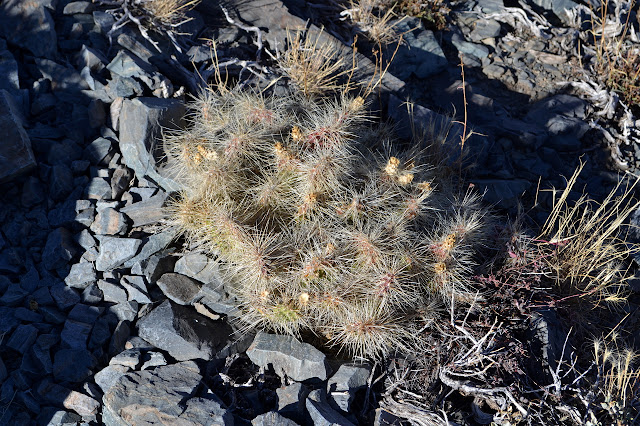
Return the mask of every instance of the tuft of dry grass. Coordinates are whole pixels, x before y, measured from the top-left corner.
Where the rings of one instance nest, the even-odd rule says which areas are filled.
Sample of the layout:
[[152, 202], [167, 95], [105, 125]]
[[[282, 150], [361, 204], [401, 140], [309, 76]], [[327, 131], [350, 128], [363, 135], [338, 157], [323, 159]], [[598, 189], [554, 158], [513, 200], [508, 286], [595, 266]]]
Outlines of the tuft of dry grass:
[[344, 58], [339, 57], [337, 48], [325, 39], [322, 31], [314, 35], [297, 30], [293, 35], [288, 31], [288, 48], [278, 57], [278, 64], [284, 73], [294, 84], [305, 97], [310, 98], [328, 94], [343, 88], [338, 80], [347, 74]]
[[148, 0], [141, 3], [141, 7], [150, 13], [153, 18], [164, 25], [171, 27], [182, 24], [187, 19], [185, 15], [186, 12], [194, 8], [202, 0]]
[[[591, 10], [591, 28], [590, 32], [594, 39], [594, 70], [611, 90], [615, 91], [628, 106], [640, 106], [640, 48], [637, 43], [633, 41], [634, 25], [630, 20], [636, 0], [614, 2], [615, 10], [610, 18], [610, 6], [608, 1], [602, 1], [598, 11]], [[624, 21], [619, 21], [622, 15]]]
[[625, 301], [628, 293], [626, 283], [628, 278], [627, 269], [623, 267], [630, 254], [638, 250], [625, 242], [623, 229], [627, 218], [640, 206], [640, 202], [631, 197], [637, 182], [623, 186], [622, 182], [618, 183], [600, 204], [583, 195], [574, 203], [570, 205], [568, 198], [584, 165], [582, 163], [567, 182], [567, 186], [556, 200], [554, 191], [554, 206], [537, 239], [537, 248], [551, 271], [549, 276], [555, 281], [556, 291], [560, 297], [559, 302], [579, 303], [581, 309], [575, 308], [578, 314], [584, 307], [588, 310], [598, 307], [612, 307]]

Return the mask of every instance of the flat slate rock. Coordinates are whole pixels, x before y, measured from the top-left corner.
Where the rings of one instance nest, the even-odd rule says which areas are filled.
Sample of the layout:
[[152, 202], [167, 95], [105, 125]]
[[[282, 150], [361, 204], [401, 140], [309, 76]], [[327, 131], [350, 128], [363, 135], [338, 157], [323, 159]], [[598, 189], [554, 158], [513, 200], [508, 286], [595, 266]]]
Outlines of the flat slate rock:
[[302, 381], [310, 379], [326, 380], [330, 371], [325, 355], [310, 344], [303, 343], [292, 336], [278, 335], [259, 332], [246, 353], [253, 363], [262, 367], [266, 367], [271, 363], [277, 375], [285, 374], [295, 381]]
[[176, 128], [184, 125], [183, 117], [186, 111], [185, 105], [178, 100], [140, 97], [133, 100], [124, 100], [119, 121], [119, 129], [120, 147], [125, 165], [134, 171], [136, 176], [146, 178], [156, 183], [168, 191], [176, 191], [182, 188], [179, 184], [161, 170], [158, 169], [158, 165], [163, 157], [163, 153], [160, 141], [160, 133], [163, 128]]
[[139, 239], [110, 237], [105, 236], [100, 238], [100, 244], [98, 257], [96, 260], [96, 269], [99, 271], [107, 271], [115, 268], [119, 266], [136, 255], [138, 249], [142, 242]]
[[[103, 424], [117, 426], [135, 424], [192, 424], [183, 415], [187, 412], [190, 399], [194, 397], [202, 379], [198, 366], [192, 360], [172, 365], [159, 367], [151, 371], [144, 371], [130, 372], [123, 375], [108, 389], [103, 398]], [[211, 412], [215, 412], [218, 407], [212, 407]], [[192, 415], [196, 410], [191, 410]]]
[[36, 57], [53, 57], [57, 50], [57, 37], [53, 19], [49, 11], [38, 1], [10, 0], [5, 0], [0, 5], [0, 35], [14, 44], [29, 51]]
[[226, 322], [214, 321], [197, 313], [193, 308], [176, 305], [167, 300], [137, 322], [138, 335], [155, 346], [168, 352], [171, 356], [180, 361], [199, 359], [209, 360], [216, 355], [217, 351], [224, 347], [232, 331], [230, 326]]

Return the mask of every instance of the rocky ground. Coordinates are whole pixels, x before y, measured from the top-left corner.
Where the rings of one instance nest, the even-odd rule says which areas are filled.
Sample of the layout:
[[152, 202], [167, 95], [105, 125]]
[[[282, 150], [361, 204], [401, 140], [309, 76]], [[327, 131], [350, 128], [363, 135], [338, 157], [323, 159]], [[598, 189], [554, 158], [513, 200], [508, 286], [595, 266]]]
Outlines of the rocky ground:
[[[158, 50], [130, 24], [111, 32], [115, 19], [104, 6], [84, 1], [50, 0], [0, 2], [0, 279], [0, 424], [16, 425], [41, 424], [258, 424], [401, 424], [401, 419], [377, 403], [385, 390], [378, 380], [380, 370], [371, 365], [346, 363], [294, 338], [265, 333], [234, 334], [235, 325], [225, 319], [235, 311], [220, 279], [215, 261], [158, 225], [163, 217], [162, 206], [176, 183], [157, 170], [159, 138], [164, 128], [184, 125], [185, 100], [203, 84], [199, 75], [211, 75], [211, 39], [216, 39], [220, 63], [228, 61], [230, 77], [241, 81], [257, 73], [272, 78], [262, 47], [273, 50], [286, 38], [286, 28], [325, 25], [325, 37], [348, 41], [357, 28], [339, 20], [341, 10], [331, 2], [260, 0], [224, 2], [229, 14], [226, 18], [217, 1], [203, 0], [180, 30], [193, 36], [179, 36], [180, 53], [166, 37], [151, 33]], [[397, 123], [399, 133], [408, 132], [405, 100], [413, 101], [416, 120], [424, 123], [454, 113], [459, 120], [464, 112], [460, 52], [464, 66], [467, 124], [476, 133], [466, 143], [474, 165], [466, 177], [501, 214], [514, 216], [524, 206], [534, 222], [541, 223], [552, 206], [551, 193], [536, 190], [562, 186], [580, 160], [586, 164], [578, 185], [597, 199], [605, 196], [623, 168], [635, 173], [638, 127], [627, 107], [607, 98], [580, 62], [579, 48], [588, 3], [531, 1], [470, 0], [451, 3], [446, 29], [431, 31], [418, 18], [407, 18], [395, 28], [406, 34], [380, 90], [382, 114]], [[365, 70], [374, 67], [363, 40], [359, 65]], [[482, 424], [482, 415], [455, 421]], [[458, 122], [451, 133], [464, 131]]]

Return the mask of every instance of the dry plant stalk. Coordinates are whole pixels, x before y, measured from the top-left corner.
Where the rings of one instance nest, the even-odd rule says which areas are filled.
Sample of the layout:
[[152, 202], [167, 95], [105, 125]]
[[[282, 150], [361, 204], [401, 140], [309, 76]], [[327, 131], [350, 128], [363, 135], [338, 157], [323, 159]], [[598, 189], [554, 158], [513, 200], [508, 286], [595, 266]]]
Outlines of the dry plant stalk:
[[179, 25], [184, 22], [186, 18], [185, 13], [195, 7], [202, 0], [148, 0], [140, 4], [142, 7], [152, 14], [153, 17], [165, 25], [170, 26]]
[[[620, 303], [626, 300], [625, 282], [627, 278], [626, 271], [622, 266], [624, 260], [637, 249], [629, 246], [625, 243], [622, 233], [622, 228], [627, 217], [640, 206], [640, 202], [630, 199], [638, 180], [623, 188], [620, 181], [600, 205], [583, 195], [570, 207], [567, 199], [584, 165], [582, 162], [568, 182], [567, 186], [556, 201], [554, 191], [554, 205], [551, 213], [544, 225], [541, 234], [537, 239], [539, 250], [548, 254], [544, 258], [551, 269], [560, 294], [563, 300], [576, 298], [588, 301], [594, 308], [603, 303], [610, 305]], [[621, 188], [623, 194], [615, 196]]]

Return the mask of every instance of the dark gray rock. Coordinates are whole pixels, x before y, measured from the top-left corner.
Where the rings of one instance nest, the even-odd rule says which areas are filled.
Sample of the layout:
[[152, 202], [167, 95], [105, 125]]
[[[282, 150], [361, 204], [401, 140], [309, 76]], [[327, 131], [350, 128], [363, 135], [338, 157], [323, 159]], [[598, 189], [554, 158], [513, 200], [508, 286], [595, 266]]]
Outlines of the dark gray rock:
[[3, 383], [8, 376], [7, 370], [2, 360], [2, 358], [0, 358], [0, 383]]
[[94, 417], [97, 414], [100, 407], [100, 403], [94, 399], [81, 393], [69, 389], [54, 383], [45, 378], [37, 388], [37, 392], [43, 400], [51, 403], [59, 407], [63, 407], [74, 411], [78, 414], [86, 418]]
[[223, 403], [217, 399], [196, 397], [186, 401], [187, 409], [180, 415], [179, 419], [194, 425], [219, 426], [234, 426], [234, 418], [231, 412], [227, 410]]
[[82, 322], [91, 325], [95, 323], [98, 318], [103, 312], [105, 309], [104, 307], [92, 306], [80, 303], [75, 305], [69, 313], [68, 318], [71, 320]]
[[161, 192], [156, 195], [151, 197], [147, 200], [136, 202], [119, 210], [133, 221], [133, 227], [139, 227], [156, 223], [166, 217], [165, 213], [162, 207], [167, 196], [165, 192]]
[[167, 247], [176, 236], [178, 232], [174, 229], [170, 229], [156, 234], [153, 234], [143, 240], [139, 254], [127, 261], [124, 265], [126, 267], [132, 267], [136, 264], [142, 264], [151, 256]]
[[64, 327], [61, 333], [61, 339], [64, 344], [70, 348], [75, 349], [85, 349], [92, 329], [92, 325], [73, 320], [65, 320]]
[[49, 196], [55, 201], [59, 201], [65, 199], [70, 194], [73, 189], [73, 175], [70, 169], [64, 165], [57, 165], [52, 168], [49, 184]]
[[141, 304], [147, 304], [152, 302], [149, 296], [147, 288], [144, 277], [140, 276], [125, 276], [121, 279], [120, 283], [127, 291], [129, 301], [135, 301]]
[[16, 328], [7, 342], [7, 347], [19, 352], [22, 354], [26, 353], [33, 344], [37, 338], [38, 332], [37, 328], [31, 325], [21, 325]]
[[212, 259], [202, 253], [189, 253], [182, 257], [176, 262], [174, 270], [175, 272], [197, 280], [202, 283], [208, 283], [217, 282], [221, 284], [222, 282], [219, 276], [219, 268], [217, 263]]
[[168, 366], [159, 367], [152, 371], [129, 372], [120, 377], [115, 384], [110, 387], [103, 397], [103, 422], [107, 425], [149, 424], [179, 423], [188, 399], [194, 396], [199, 387], [202, 377], [197, 366], [194, 362], [187, 361]]
[[125, 166], [120, 166], [115, 169], [111, 178], [111, 188], [112, 190], [111, 199], [115, 200], [119, 200], [125, 191], [129, 189], [132, 178], [133, 179], [134, 175], [133, 171]]
[[250, 423], [254, 426], [296, 426], [299, 424], [285, 417], [276, 412], [269, 412], [258, 416], [254, 418]]
[[97, 281], [96, 271], [93, 263], [89, 262], [73, 264], [69, 273], [64, 280], [67, 286], [83, 290]]
[[107, 271], [115, 268], [119, 266], [136, 255], [137, 251], [141, 244], [141, 241], [137, 239], [110, 237], [105, 236], [100, 238], [100, 248], [98, 257], [96, 261], [96, 269], [99, 271]]
[[474, 29], [470, 32], [469, 37], [472, 42], [479, 42], [486, 39], [498, 37], [500, 35], [501, 27], [500, 23], [494, 20], [488, 19], [478, 19], [475, 23]]
[[44, 77], [52, 81], [52, 89], [54, 93], [59, 92], [76, 92], [85, 89], [89, 89], [89, 87], [82, 77], [75, 69], [59, 64], [53, 60], [47, 59], [36, 58], [35, 61], [39, 71], [41, 72]]
[[66, 318], [66, 314], [57, 308], [50, 306], [39, 306], [39, 311], [43, 316], [46, 322], [50, 324], [56, 324], [56, 325], [65, 323]]
[[306, 398], [309, 393], [309, 389], [303, 384], [294, 382], [291, 385], [282, 387], [276, 389], [277, 401], [277, 411], [287, 417], [298, 421], [304, 424], [304, 418], [306, 411]]
[[213, 321], [201, 315], [194, 312], [192, 308], [183, 307], [166, 301], [138, 321], [138, 335], [155, 346], [168, 352], [171, 356], [180, 361], [192, 359], [201, 359], [210, 360], [226, 343], [231, 331], [230, 327], [227, 323]]
[[100, 51], [88, 46], [83, 44], [81, 49], [76, 58], [76, 65], [77, 69], [89, 68], [89, 70], [99, 72], [104, 68], [107, 61], [104, 55]]
[[533, 0], [534, 4], [546, 10], [547, 11], [551, 12], [565, 24], [568, 25], [572, 24], [572, 21], [568, 13], [568, 11], [575, 8], [579, 6], [578, 3], [571, 0]]
[[314, 426], [356, 426], [332, 408], [328, 403], [322, 390], [318, 389], [309, 393], [306, 402], [307, 410], [313, 422]]
[[49, 234], [42, 254], [43, 260], [43, 266], [48, 270], [58, 269], [64, 266], [72, 259], [76, 252], [76, 249], [72, 234], [66, 228], [57, 228]]
[[67, 4], [66, 4], [63, 10], [63, 14], [67, 15], [80, 14], [87, 14], [93, 12], [94, 7], [92, 3], [88, 1], [73, 1]]
[[55, 30], [54, 22], [49, 11], [36, 1], [10, 0], [5, 0], [0, 5], [0, 35], [14, 44], [29, 51], [36, 57], [53, 57], [57, 49], [57, 36]]
[[532, 186], [532, 182], [522, 179], [503, 180], [495, 179], [478, 179], [473, 182], [479, 190], [484, 192], [483, 198], [487, 203], [492, 204], [504, 209], [512, 209], [517, 206], [518, 201], [524, 192]]
[[125, 320], [120, 320], [116, 326], [112, 336], [109, 345], [109, 354], [113, 356], [114, 355], [123, 351], [126, 343], [130, 335], [129, 321]]
[[39, 424], [49, 426], [71, 426], [79, 424], [82, 422], [82, 417], [77, 414], [65, 411], [52, 407], [44, 407], [36, 419], [36, 423]]
[[479, 44], [466, 41], [463, 36], [456, 32], [451, 35], [451, 41], [453, 45], [457, 48], [459, 52], [463, 54], [472, 56], [478, 59], [486, 58], [489, 54], [489, 50], [486, 46]]
[[149, 351], [144, 355], [143, 360], [143, 364], [140, 369], [143, 370], [154, 367], [160, 366], [167, 365], [167, 361], [162, 353], [153, 351]]
[[126, 233], [127, 229], [127, 223], [123, 214], [113, 208], [106, 208], [99, 211], [90, 227], [91, 231], [99, 235], [122, 235]]
[[102, 292], [97, 285], [97, 283], [91, 284], [82, 292], [81, 299], [84, 303], [91, 304], [97, 304], [103, 300], [103, 296]]
[[[11, 53], [7, 48], [6, 42], [0, 39], [0, 75], [5, 76], [0, 82], [0, 90], [4, 90], [17, 97], [14, 99], [18, 99], [17, 95], [20, 90], [18, 71], [18, 64], [17, 62]], [[17, 104], [21, 104], [18, 100]]]
[[109, 361], [109, 365], [121, 365], [135, 370], [139, 366], [141, 362], [142, 354], [141, 350], [136, 348], [132, 348], [130, 349], [126, 349], [115, 356]]
[[133, 170], [138, 177], [144, 177], [156, 183], [168, 191], [175, 191], [180, 189], [180, 185], [164, 172], [163, 168], [158, 169], [157, 165], [163, 156], [159, 138], [161, 128], [176, 128], [184, 125], [183, 119], [186, 110], [184, 104], [176, 100], [170, 99], [146, 98], [139, 98], [124, 101], [119, 122], [120, 126], [120, 147], [125, 165]]
[[29, 269], [27, 273], [20, 278], [20, 284], [21, 288], [30, 293], [36, 290], [36, 289], [40, 284], [40, 277], [36, 268], [32, 266]]
[[367, 385], [367, 381], [370, 375], [371, 367], [367, 365], [355, 365], [343, 364], [333, 376], [328, 380], [327, 387], [327, 393], [329, 401], [334, 403], [341, 410], [348, 413], [356, 392]]
[[408, 79], [412, 74], [419, 78], [425, 78], [443, 71], [447, 65], [447, 60], [432, 31], [424, 29], [420, 19], [412, 17], [408, 17], [397, 24], [395, 28], [398, 33], [402, 33], [406, 44], [399, 47], [393, 62], [390, 67], [390, 70], [393, 75], [403, 80]]
[[84, 249], [88, 250], [96, 246], [96, 241], [88, 230], [84, 229], [75, 236], [75, 240], [78, 245]]
[[115, 314], [118, 319], [122, 321], [127, 321], [131, 322], [136, 318], [138, 314], [139, 306], [136, 301], [128, 301], [124, 302], [118, 303], [110, 307], [111, 312]]
[[113, 282], [106, 280], [99, 280], [97, 284], [103, 295], [103, 300], [106, 302], [119, 303], [128, 302], [128, 297], [125, 288], [118, 283]]
[[88, 344], [88, 349], [92, 350], [101, 349], [112, 337], [112, 333], [109, 327], [109, 321], [104, 317], [102, 317], [97, 320], [92, 329]]
[[50, 287], [50, 293], [58, 308], [64, 311], [69, 308], [80, 302], [80, 298], [78, 294], [75, 290], [71, 288], [66, 286], [63, 282], [58, 282]]
[[159, 278], [157, 282], [158, 286], [169, 299], [181, 305], [189, 305], [194, 301], [200, 290], [201, 284], [197, 281], [184, 275], [173, 273], [166, 273]]
[[310, 344], [300, 342], [295, 337], [259, 332], [246, 353], [253, 363], [261, 367], [266, 367], [271, 363], [278, 375], [285, 375], [296, 381], [302, 381], [310, 379], [326, 380], [330, 371], [325, 355]]
[[22, 188], [22, 192], [21, 199], [22, 205], [28, 208], [32, 207], [44, 201], [45, 197], [42, 183], [36, 177], [30, 176], [26, 180]]
[[[35, 158], [31, 148], [31, 143], [28, 135], [23, 126], [23, 120], [11, 94], [4, 90], [0, 90], [0, 183], [11, 181], [18, 176], [27, 172], [34, 168], [36, 164]], [[0, 17], [2, 14], [0, 5]]]
[[94, 380], [97, 385], [101, 388], [102, 392], [106, 394], [109, 389], [126, 373], [130, 370], [128, 367], [121, 365], [109, 365], [94, 375]]
[[93, 200], [98, 200], [109, 199], [111, 195], [111, 188], [110, 183], [105, 179], [100, 177], [96, 177], [91, 179], [84, 192], [86, 198]]
[[84, 349], [59, 349], [54, 356], [53, 371], [54, 378], [59, 382], [68, 382], [77, 383], [83, 381], [92, 374], [97, 362], [93, 355], [88, 351]]
[[18, 285], [12, 285], [3, 295], [0, 299], [0, 303], [7, 306], [16, 306], [22, 304], [28, 294], [28, 292]]
[[43, 321], [43, 316], [37, 312], [31, 310], [23, 307], [18, 307], [15, 311], [16, 318], [20, 320], [26, 322], [30, 322], [37, 323]]
[[84, 151], [84, 157], [88, 160], [95, 165], [101, 164], [106, 157], [113, 151], [113, 146], [112, 141], [106, 138], [99, 137], [86, 147]]

